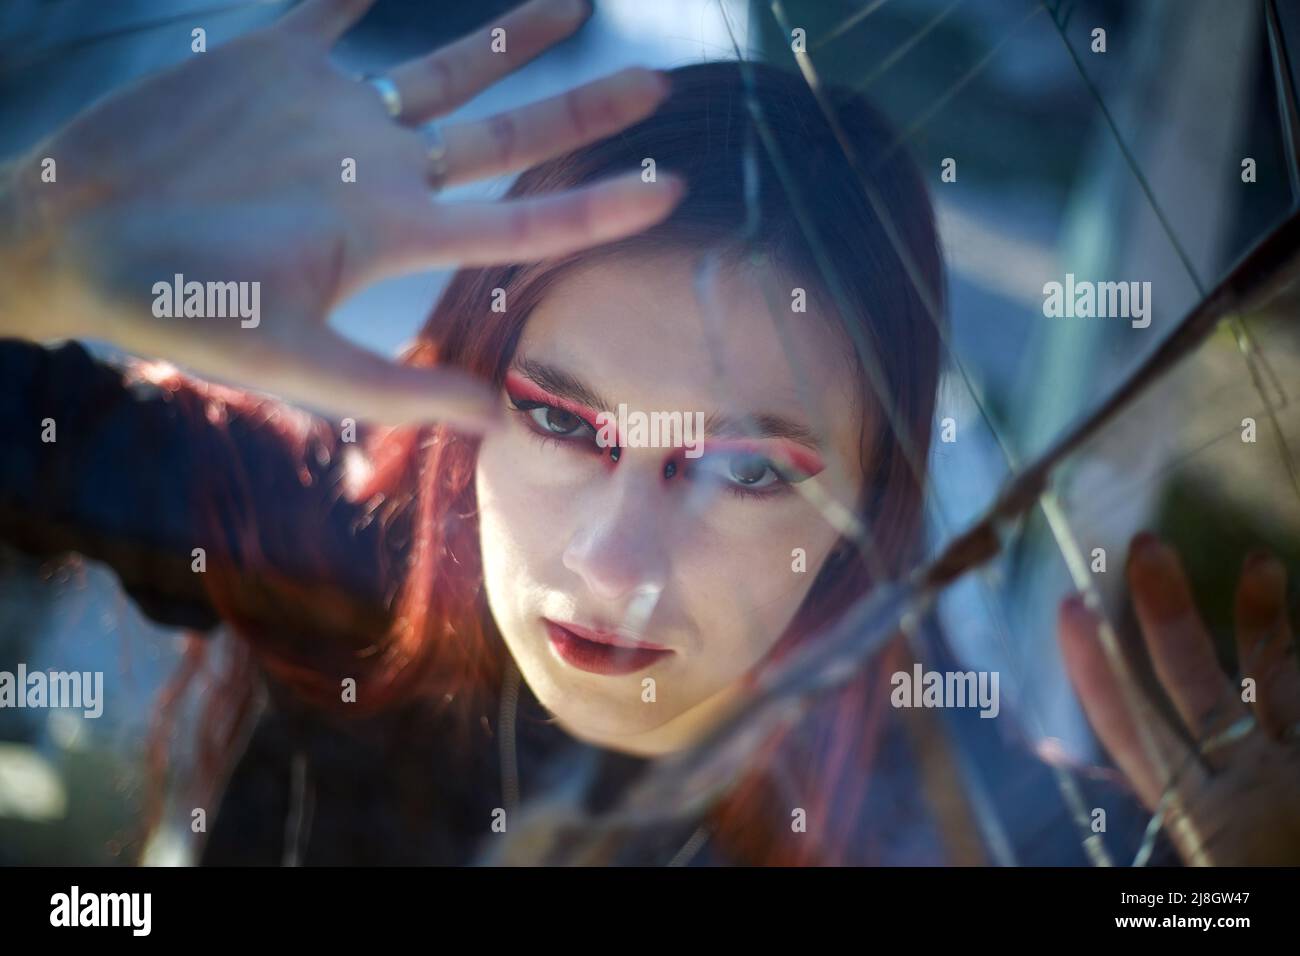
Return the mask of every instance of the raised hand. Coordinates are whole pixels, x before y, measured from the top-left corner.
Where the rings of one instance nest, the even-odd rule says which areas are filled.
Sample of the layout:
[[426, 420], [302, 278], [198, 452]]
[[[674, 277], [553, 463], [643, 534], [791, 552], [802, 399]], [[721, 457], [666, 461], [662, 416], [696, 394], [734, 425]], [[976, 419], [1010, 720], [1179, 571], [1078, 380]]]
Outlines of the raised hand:
[[[541, 102], [479, 121], [448, 124], [433, 144], [417, 127], [450, 111], [575, 30], [590, 14], [585, 0], [533, 0], [492, 25], [435, 52], [398, 66], [374, 85], [348, 75], [329, 62], [329, 48], [374, 0], [306, 0], [278, 22], [124, 89], [92, 107], [6, 170], [1, 186], [0, 335], [105, 338], [129, 351], [180, 363], [198, 372], [335, 413], [394, 424], [434, 419], [477, 430], [496, 420], [498, 401], [486, 384], [456, 370], [401, 367], [351, 344], [325, 326], [332, 307], [355, 291], [380, 278], [452, 264], [528, 261], [566, 253], [642, 230], [669, 214], [683, 187], [669, 175], [647, 184], [636, 171], [589, 187], [541, 197], [495, 202], [436, 202], [430, 188], [519, 169], [616, 132], [651, 113], [668, 92], [667, 78], [651, 70], [629, 69]], [[159, 297], [177, 275], [210, 288], [256, 290], [258, 315], [159, 316], [177, 296]], [[57, 159], [57, 184], [40, 182], [42, 158]], [[492, 28], [505, 29], [505, 52], [492, 52]], [[344, 181], [346, 160], [354, 162], [355, 181]]]
[[[1066, 665], [1093, 728], [1148, 809], [1163, 809], [1166, 829], [1186, 863], [1219, 865], [1300, 864], [1300, 673], [1285, 606], [1286, 576], [1282, 564], [1268, 554], [1253, 554], [1242, 571], [1235, 604], [1237, 647], [1243, 684], [1231, 681], [1218, 664], [1209, 635], [1197, 611], [1176, 552], [1150, 534], [1142, 534], [1132, 543], [1127, 573], [1131, 594], [1154, 670], [1182, 722], [1185, 736], [1149, 715], [1136, 715], [1098, 639], [1098, 619], [1077, 596], [1061, 604], [1059, 631]], [[1150, 739], [1144, 742], [1138, 721], [1142, 721]]]

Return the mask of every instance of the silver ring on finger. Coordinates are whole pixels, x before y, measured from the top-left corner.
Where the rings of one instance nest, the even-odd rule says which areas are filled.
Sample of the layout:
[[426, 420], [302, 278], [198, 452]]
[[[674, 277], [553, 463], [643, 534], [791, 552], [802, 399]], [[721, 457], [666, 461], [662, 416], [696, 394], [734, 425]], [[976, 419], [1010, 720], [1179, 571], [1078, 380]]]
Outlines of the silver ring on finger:
[[445, 186], [449, 173], [448, 146], [436, 124], [428, 124], [420, 130], [426, 144], [426, 178], [433, 192], [437, 193]]
[[396, 85], [388, 76], [381, 74], [362, 74], [360, 80], [374, 88], [379, 95], [390, 117], [397, 121], [400, 117], [403, 108], [401, 95]]

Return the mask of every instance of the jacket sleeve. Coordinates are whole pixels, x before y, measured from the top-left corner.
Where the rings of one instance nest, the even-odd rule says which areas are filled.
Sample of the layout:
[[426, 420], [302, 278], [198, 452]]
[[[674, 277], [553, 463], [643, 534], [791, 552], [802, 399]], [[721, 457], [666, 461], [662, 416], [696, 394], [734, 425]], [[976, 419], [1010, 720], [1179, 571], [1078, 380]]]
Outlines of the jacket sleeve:
[[[20, 340], [0, 339], [0, 540], [42, 560], [74, 552], [109, 565], [140, 609], [162, 624], [208, 630], [224, 618], [296, 634], [373, 632], [387, 621], [384, 574], [394, 515], [352, 503], [342, 494], [343, 454], [347, 447], [330, 424], [288, 407], [177, 376], [163, 381], [96, 359], [76, 341], [51, 348]], [[213, 571], [221, 576], [221, 601], [212, 598]]]

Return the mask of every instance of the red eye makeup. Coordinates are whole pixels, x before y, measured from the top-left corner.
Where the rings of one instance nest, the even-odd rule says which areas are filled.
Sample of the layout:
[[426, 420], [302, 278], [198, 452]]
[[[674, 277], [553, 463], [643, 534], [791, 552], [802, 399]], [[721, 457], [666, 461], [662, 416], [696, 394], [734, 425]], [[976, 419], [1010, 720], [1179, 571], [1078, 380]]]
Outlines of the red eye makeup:
[[[825, 469], [824, 460], [813, 450], [790, 439], [772, 438], [705, 439], [703, 450], [703, 456], [746, 456], [769, 461], [785, 481], [796, 482], [813, 477]], [[689, 463], [692, 459], [684, 459]]]
[[[714, 478], [739, 497], [772, 497], [822, 472], [826, 466], [814, 446], [817, 439], [804, 425], [777, 416], [765, 415], [752, 419], [746, 431], [755, 430], [758, 434], [736, 434], [742, 430], [737, 420], [718, 414], [705, 419], [702, 433], [720, 435], [674, 450], [660, 459], [664, 480], [682, 477]], [[504, 387], [515, 410], [525, 416], [527, 428], [547, 445], [554, 442], [574, 450], [604, 455], [605, 446], [598, 436], [610, 438], [608, 463], [611, 468], [621, 459], [624, 448], [612, 415], [598, 410], [609, 407], [594, 390], [566, 371], [521, 357], [506, 372]], [[689, 458], [687, 451], [700, 453]]]
[[505, 376], [505, 389], [509, 397], [516, 401], [520, 400], [549, 406], [569, 413], [583, 420], [593, 429], [598, 429], [597, 410], [581, 403], [568, 399], [550, 392], [522, 374], [512, 369]]

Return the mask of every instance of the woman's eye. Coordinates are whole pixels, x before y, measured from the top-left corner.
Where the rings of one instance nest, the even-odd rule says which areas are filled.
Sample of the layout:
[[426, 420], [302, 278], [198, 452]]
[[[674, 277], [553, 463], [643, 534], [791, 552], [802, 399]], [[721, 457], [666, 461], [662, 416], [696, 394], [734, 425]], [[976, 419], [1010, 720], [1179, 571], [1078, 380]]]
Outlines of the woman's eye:
[[748, 490], [764, 489], [782, 481], [769, 460], [763, 456], [748, 454], [732, 454], [734, 455], [705, 456], [704, 462], [698, 466], [712, 477], [739, 486]]
[[587, 423], [577, 415], [555, 407], [542, 405], [528, 410], [527, 413], [534, 423], [547, 433], [563, 436], [571, 435], [587, 427]]

